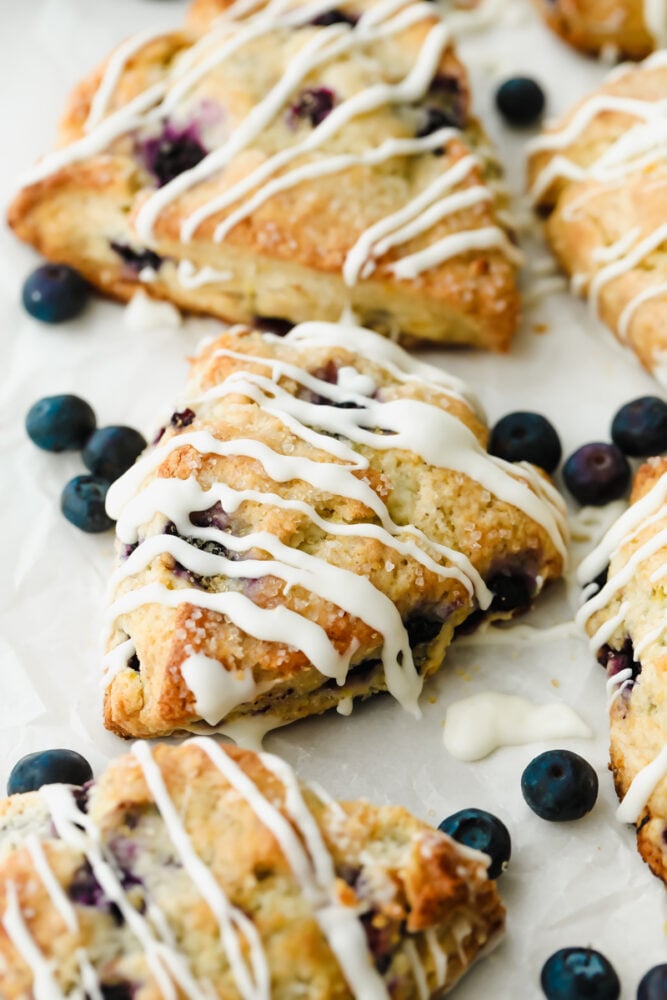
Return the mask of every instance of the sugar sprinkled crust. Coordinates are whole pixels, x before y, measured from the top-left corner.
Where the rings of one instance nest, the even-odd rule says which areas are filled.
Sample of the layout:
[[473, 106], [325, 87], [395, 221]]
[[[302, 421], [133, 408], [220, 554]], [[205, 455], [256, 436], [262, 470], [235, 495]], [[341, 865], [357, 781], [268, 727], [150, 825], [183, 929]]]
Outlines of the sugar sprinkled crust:
[[74, 92], [61, 128], [61, 148], [30, 171], [8, 214], [16, 233], [50, 258], [71, 264], [105, 292], [126, 300], [139, 288], [185, 308], [241, 323], [275, 316], [294, 323], [313, 318], [338, 321], [347, 305], [367, 324], [387, 334], [506, 350], [517, 323], [516, 252], [496, 216], [497, 198], [489, 186], [499, 172], [471, 115], [467, 78], [435, 9], [422, 3], [363, 0], [335, 9], [318, 0], [293, 6], [203, 1], [194, 3], [185, 32], [132, 38]]
[[[315, 323], [299, 325], [284, 339], [236, 328], [208, 345], [195, 360], [187, 394], [154, 448], [109, 491], [108, 508], [118, 522], [119, 562], [113, 579], [106, 699], [106, 726], [125, 736], [152, 736], [199, 725], [251, 718], [282, 724], [387, 689], [414, 714], [424, 678], [439, 668], [454, 630], [474, 613], [508, 614], [529, 604], [545, 583], [561, 574], [565, 552], [565, 522], [562, 501], [546, 477], [529, 465], [510, 465], [485, 454], [486, 430], [463, 385], [440, 370], [423, 365], [377, 334], [359, 328]], [[502, 597], [508, 584], [516, 596]]]
[[535, 204], [547, 217], [545, 231], [562, 266], [572, 277], [573, 290], [588, 296], [592, 311], [609, 326], [619, 341], [633, 350], [645, 368], [667, 385], [667, 332], [663, 318], [667, 284], [665, 212], [667, 208], [667, 164], [664, 153], [664, 138], [667, 125], [664, 96], [667, 79], [667, 59], [662, 51], [635, 68], [626, 66], [612, 73], [607, 82], [529, 145], [529, 183]]
[[608, 671], [610, 696], [611, 766], [619, 798], [625, 799], [619, 818], [636, 823], [639, 851], [655, 873], [667, 883], [667, 762], [662, 772], [658, 769], [667, 745], [667, 458], [658, 458], [645, 463], [637, 473], [629, 508], [598, 548], [585, 562], [579, 576], [586, 584], [609, 564], [605, 585], [593, 593], [578, 615], [591, 637], [591, 647]]
[[487, 857], [459, 846], [398, 807], [374, 807], [365, 801], [337, 804], [302, 786], [284, 761], [199, 739], [177, 747], [138, 745], [130, 755], [117, 759], [85, 793], [59, 784], [0, 802], [0, 990], [4, 1000], [24, 1000], [37, 995], [58, 998], [99, 995], [149, 1000], [168, 996], [233, 1000], [334, 1000], [414, 1000], [442, 995], [458, 980], [478, 954], [496, 941], [504, 928], [504, 909], [486, 872]]
[[644, 58], [657, 48], [663, 47], [667, 41], [667, 14], [662, 0], [533, 0], [534, 4], [552, 29], [572, 46], [586, 53], [598, 54], [605, 51], [635, 59]]

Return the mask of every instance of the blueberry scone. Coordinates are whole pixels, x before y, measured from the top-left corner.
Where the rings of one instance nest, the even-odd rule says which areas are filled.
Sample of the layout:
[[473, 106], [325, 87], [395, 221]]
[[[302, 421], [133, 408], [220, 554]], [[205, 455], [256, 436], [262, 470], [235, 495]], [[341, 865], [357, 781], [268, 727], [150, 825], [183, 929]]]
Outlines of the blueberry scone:
[[665, 152], [667, 113], [664, 97], [667, 86], [667, 57], [660, 52], [637, 67], [623, 67], [612, 74], [600, 90], [584, 100], [530, 144], [529, 183], [536, 207], [545, 215], [547, 236], [563, 268], [571, 275], [573, 290], [587, 296], [591, 309], [663, 384], [667, 384], [667, 255], [667, 158]]
[[488, 857], [463, 847], [396, 807], [377, 808], [364, 801], [339, 804], [300, 784], [291, 768], [278, 757], [224, 747], [207, 738], [197, 738], [179, 747], [137, 745], [89, 786], [46, 785], [39, 791], [14, 796], [0, 803], [0, 995], [6, 1000], [100, 997], [116, 1000], [271, 1000], [419, 1000], [442, 995], [459, 979], [482, 949], [491, 947], [504, 931], [504, 909], [487, 874]]
[[667, 45], [667, 6], [663, 0], [533, 0], [551, 28], [568, 43], [583, 52], [596, 54], [607, 50], [630, 58], [641, 59], [657, 49]]
[[512, 465], [485, 453], [487, 431], [464, 386], [441, 370], [416, 362], [401, 348], [371, 331], [335, 324], [311, 323], [298, 325], [284, 338], [236, 327], [206, 346], [195, 360], [186, 395], [151, 449], [109, 491], [106, 509], [117, 522], [120, 557], [112, 580], [106, 690], [106, 725], [123, 736], [151, 737], [184, 728], [252, 718], [270, 727], [333, 708], [349, 713], [353, 700], [385, 689], [414, 714], [424, 678], [438, 669], [453, 632], [473, 614], [507, 615], [530, 604], [545, 582], [561, 574], [566, 548], [563, 503], [548, 479], [527, 463]]
[[667, 883], [667, 459], [659, 458], [647, 462], [637, 471], [631, 505], [579, 570], [582, 583], [588, 583], [587, 600], [578, 615], [591, 637], [591, 647], [607, 670], [610, 695], [611, 765], [618, 794], [622, 801], [618, 818], [636, 824], [639, 850], [654, 872]]
[[72, 265], [105, 292], [126, 300], [139, 288], [188, 309], [247, 324], [267, 317], [293, 323], [309, 319], [338, 320], [349, 306], [362, 322], [387, 334], [506, 350], [517, 323], [516, 251], [498, 217], [491, 185], [499, 172], [471, 115], [467, 78], [436, 7], [410, 0], [356, 0], [339, 8], [320, 0], [235, 0], [196, 0], [185, 32], [130, 38], [74, 93], [61, 127], [61, 147], [29, 172], [8, 216], [17, 234], [52, 259]]

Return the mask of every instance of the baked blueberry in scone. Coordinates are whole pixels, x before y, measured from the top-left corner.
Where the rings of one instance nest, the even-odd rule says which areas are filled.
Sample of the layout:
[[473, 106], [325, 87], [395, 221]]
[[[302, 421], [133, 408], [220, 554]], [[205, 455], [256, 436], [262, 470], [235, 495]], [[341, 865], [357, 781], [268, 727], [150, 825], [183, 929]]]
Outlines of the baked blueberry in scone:
[[553, 30], [572, 46], [586, 53], [595, 54], [606, 51], [636, 59], [642, 58], [667, 44], [667, 8], [663, 0], [532, 0]]
[[59, 148], [28, 173], [8, 215], [17, 234], [52, 259], [71, 264], [104, 292], [126, 300], [139, 288], [182, 307], [236, 322], [255, 323], [267, 317], [294, 323], [315, 318], [337, 322], [347, 305], [367, 325], [393, 336], [506, 350], [516, 326], [519, 302], [515, 284], [517, 253], [499, 219], [498, 168], [470, 111], [468, 79], [436, 6], [409, 0], [359, 0], [334, 7], [322, 0], [258, 3], [205, 0], [194, 4], [187, 30], [165, 35], [137, 35], [126, 42], [74, 92], [62, 123]]
[[636, 67], [624, 66], [612, 73], [604, 85], [529, 144], [528, 180], [535, 205], [546, 217], [546, 234], [564, 270], [572, 277], [572, 289], [588, 298], [592, 311], [602, 319], [620, 341], [633, 350], [645, 368], [667, 385], [667, 325], [664, 318], [667, 299], [667, 268], [665, 252], [667, 245], [667, 161], [664, 139], [667, 132], [667, 114], [664, 98], [667, 86], [667, 57], [661, 51]]
[[591, 648], [607, 671], [610, 697], [611, 766], [618, 795], [623, 800], [618, 818], [636, 824], [639, 850], [654, 872], [667, 883], [667, 458], [648, 460], [637, 472], [630, 505], [596, 550], [583, 563], [579, 572], [588, 599], [579, 612], [579, 619], [591, 637]]
[[165, 997], [193, 1000], [421, 1000], [446, 993], [483, 950], [492, 947], [504, 930], [504, 908], [487, 873], [488, 857], [460, 845], [397, 807], [374, 807], [364, 800], [339, 804], [300, 784], [291, 768], [279, 758], [221, 746], [207, 737], [178, 746], [139, 744], [84, 790], [56, 784], [0, 802], [0, 993], [4, 999], [102, 997], [108, 1000], [155, 1000]]
[[485, 615], [506, 617], [528, 606], [546, 582], [562, 572], [566, 546], [563, 502], [545, 474], [526, 463], [511, 464], [486, 453], [487, 428], [464, 385], [441, 370], [415, 361], [399, 347], [367, 329], [308, 322], [283, 338], [236, 327], [207, 345], [194, 361], [186, 394], [155, 445], [110, 489], [106, 508], [117, 522], [118, 560], [112, 582], [106, 684], [106, 725], [121, 735], [147, 737], [230, 720], [264, 720], [267, 728], [338, 706], [349, 712], [351, 700], [386, 690], [415, 715], [424, 678], [437, 670], [456, 627]]

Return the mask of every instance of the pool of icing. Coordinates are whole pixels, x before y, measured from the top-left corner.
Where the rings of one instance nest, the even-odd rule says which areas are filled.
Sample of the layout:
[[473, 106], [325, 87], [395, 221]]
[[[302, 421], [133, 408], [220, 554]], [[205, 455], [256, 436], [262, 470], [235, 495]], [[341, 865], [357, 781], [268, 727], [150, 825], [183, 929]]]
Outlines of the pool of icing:
[[[463, 637], [422, 697], [423, 719], [419, 724], [389, 698], [379, 698], [344, 718], [337, 712], [268, 735], [266, 748], [285, 757], [304, 777], [318, 781], [334, 795], [401, 803], [433, 823], [459, 808], [476, 804], [500, 815], [514, 835], [513, 859], [499, 886], [510, 911], [510, 933], [504, 943], [460, 984], [455, 995], [462, 1000], [491, 996], [538, 996], [537, 978], [543, 961], [559, 946], [592, 944], [615, 964], [630, 1000], [643, 970], [664, 959], [663, 892], [635, 852], [633, 833], [615, 820], [616, 801], [608, 774], [605, 673], [568, 625], [576, 607], [575, 579], [553, 590], [514, 632]], [[83, 470], [78, 456], [41, 453], [24, 437], [23, 416], [37, 397], [70, 391], [83, 395], [95, 407], [100, 425], [126, 422], [151, 437], [169, 420], [187, 374], [186, 357], [218, 324], [197, 319], [178, 324], [178, 316], [137, 303], [129, 318], [117, 304], [95, 301], [83, 318], [60, 328], [41, 327], [24, 313], [19, 302], [20, 282], [38, 258], [1, 229], [0, 332], [4, 372], [0, 392], [3, 438], [3, 548], [0, 613], [0, 782], [19, 755], [47, 746], [67, 745], [87, 755], [97, 772], [125, 745], [102, 729], [99, 710], [99, 637], [113, 545], [112, 535], [85, 536], [62, 520], [57, 504], [63, 484]], [[610, 346], [585, 306], [559, 291], [539, 292], [555, 288], [547, 251], [533, 233], [523, 233], [530, 264], [523, 278], [531, 303], [511, 357], [429, 352], [428, 358], [471, 382], [492, 420], [513, 409], [538, 409], [559, 428], [566, 454], [584, 441], [607, 438], [611, 417], [621, 403], [657, 387], [618, 347]], [[179, 24], [185, 4], [122, 0], [92, 8], [85, 0], [34, 0], [12, 9], [12, 32], [0, 34], [0, 59], [11, 84], [0, 91], [5, 142], [0, 167], [0, 191], [7, 202], [18, 175], [48, 148], [68, 88], [128, 32]], [[503, 152], [511, 188], [521, 191], [523, 135], [507, 131], [493, 110], [494, 87], [501, 78], [518, 72], [536, 75], [546, 86], [551, 114], [562, 110], [602, 79], [604, 68], [565, 49], [538, 24], [526, 0], [487, 0], [485, 10], [498, 12], [489, 31], [465, 33], [461, 47], [471, 66], [477, 111]], [[560, 701], [572, 707], [595, 733], [594, 740], [572, 739], [501, 749], [475, 764], [454, 760], [443, 747], [442, 727], [448, 704], [491, 689], [542, 704]], [[598, 770], [602, 791], [594, 813], [579, 823], [562, 826], [542, 822], [523, 804], [519, 784], [522, 768], [537, 752], [561, 744], [584, 754]], [[578, 520], [577, 557], [586, 553], [601, 530], [603, 515]], [[184, 282], [202, 279], [184, 268]]]

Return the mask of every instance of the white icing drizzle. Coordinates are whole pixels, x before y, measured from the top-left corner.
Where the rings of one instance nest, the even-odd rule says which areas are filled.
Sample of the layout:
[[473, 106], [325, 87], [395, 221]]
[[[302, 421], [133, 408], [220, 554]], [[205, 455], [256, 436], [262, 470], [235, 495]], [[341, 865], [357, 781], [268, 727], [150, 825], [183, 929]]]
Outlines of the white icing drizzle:
[[633, 668], [625, 668], [606, 680], [607, 703], [607, 707], [609, 711], [612, 706], [632, 681]]
[[481, 760], [500, 747], [519, 745], [559, 738], [591, 738], [593, 734], [590, 729], [571, 708], [561, 703], [537, 705], [523, 698], [494, 692], [483, 692], [451, 704], [447, 710], [444, 731], [444, 743], [446, 748], [455, 758], [465, 761]]
[[221, 271], [208, 266], [200, 268], [196, 268], [192, 262], [187, 260], [181, 260], [178, 265], [177, 272], [177, 278], [182, 287], [188, 290], [196, 289], [210, 284], [225, 283], [229, 282], [234, 276], [231, 270]]
[[599, 247], [592, 252], [592, 259], [597, 263], [605, 264], [617, 260], [628, 252], [634, 245], [641, 234], [640, 227], [635, 227], [625, 232], [616, 242], [604, 247]]
[[650, 34], [655, 44], [656, 48], [665, 48], [667, 45], [667, 10], [664, 0], [644, 0], [644, 19], [646, 27]]
[[667, 776], [667, 746], [664, 746], [655, 759], [636, 774], [623, 800], [616, 811], [616, 816], [619, 822], [637, 824], [657, 785]]
[[46, 890], [54, 905], [60, 914], [68, 930], [72, 933], [76, 933], [78, 929], [78, 921], [75, 910], [54, 874], [49, 864], [39, 840], [33, 833], [26, 838], [26, 846], [29, 852], [36, 870]]
[[126, 668], [129, 660], [136, 652], [135, 644], [133, 638], [128, 638], [117, 645], [105, 655], [103, 662], [103, 675], [105, 684], [109, 684], [116, 675]]
[[216, 725], [235, 708], [244, 702], [251, 701], [256, 693], [256, 686], [251, 668], [240, 672], [228, 671], [219, 661], [200, 653], [190, 655], [180, 666], [181, 675], [195, 698], [195, 710], [199, 716], [212, 726]]
[[428, 928], [425, 932], [426, 941], [434, 963], [436, 978], [436, 988], [440, 988], [444, 986], [447, 978], [448, 956], [438, 940], [437, 931], [433, 928]]
[[[242, 911], [232, 905], [210, 870], [197, 854], [175, 806], [170, 797], [160, 770], [153, 757], [150, 747], [145, 743], [138, 742], [133, 744], [132, 751], [140, 766], [150, 792], [164, 822], [167, 832], [183, 866], [201, 894], [218, 923], [221, 941], [227, 954], [236, 984], [244, 1000], [270, 1000], [270, 977], [266, 957], [257, 930], [249, 919]], [[250, 969], [243, 956], [240, 939], [242, 934], [250, 948]]]
[[106, 114], [110, 102], [121, 78], [123, 72], [129, 60], [150, 42], [160, 37], [153, 31], [146, 30], [131, 37], [125, 41], [113, 52], [108, 61], [101, 81], [92, 99], [88, 116], [84, 125], [84, 131], [89, 134], [98, 126]]
[[354, 701], [352, 697], [346, 697], [339, 701], [336, 707], [336, 711], [341, 715], [347, 717], [351, 715], [353, 710]]
[[[603, 268], [597, 273], [590, 283], [588, 293], [592, 311], [597, 315], [599, 298], [602, 288], [611, 281], [634, 268], [667, 241], [667, 223], [660, 226], [653, 232], [643, 239], [626, 255]], [[629, 305], [634, 305], [634, 299]]]
[[423, 250], [404, 257], [389, 266], [398, 279], [413, 279], [424, 271], [437, 266], [447, 260], [474, 250], [500, 249], [518, 267], [523, 259], [519, 251], [512, 245], [504, 231], [496, 226], [489, 226], [450, 235], [442, 238]]
[[618, 322], [618, 332], [620, 339], [627, 342], [628, 339], [631, 323], [640, 307], [645, 303], [649, 301], [667, 296], [667, 283], [663, 282], [653, 287], [646, 289], [631, 299], [622, 312]]
[[15, 884], [10, 881], [5, 885], [6, 906], [2, 919], [2, 923], [10, 940], [31, 970], [33, 975], [32, 992], [35, 1000], [67, 1000], [54, 975], [54, 963], [46, 959], [34, 940], [24, 919], [19, 902]]
[[419, 1000], [429, 1000], [431, 993], [429, 989], [426, 974], [414, 941], [408, 939], [404, 945], [404, 950], [410, 964], [417, 989], [417, 993]]

